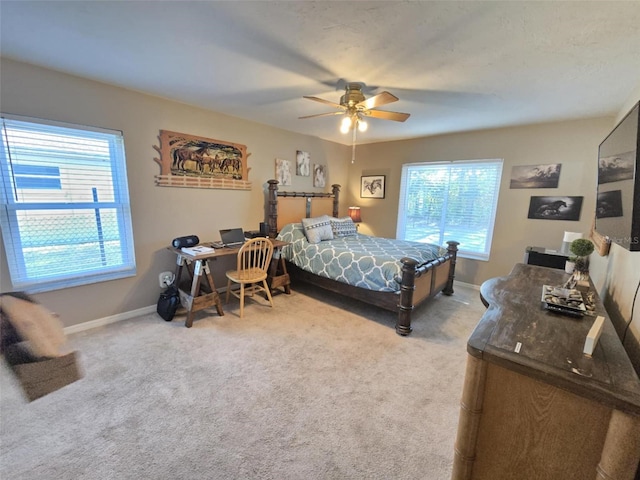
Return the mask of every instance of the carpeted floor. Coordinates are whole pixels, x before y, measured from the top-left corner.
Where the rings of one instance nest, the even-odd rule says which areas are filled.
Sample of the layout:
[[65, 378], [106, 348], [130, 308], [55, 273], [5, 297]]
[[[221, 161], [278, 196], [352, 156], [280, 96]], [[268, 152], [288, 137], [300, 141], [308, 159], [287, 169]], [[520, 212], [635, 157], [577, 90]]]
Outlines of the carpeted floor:
[[466, 357], [466, 341], [484, 310], [476, 290], [460, 285], [452, 297], [439, 295], [415, 312], [412, 336], [400, 337], [394, 331], [394, 314], [300, 285], [289, 295], [275, 295], [273, 310], [262, 299], [248, 301], [244, 319], [239, 319], [237, 300], [232, 299], [223, 318], [212, 312], [198, 312], [192, 329], [185, 328], [183, 315], [169, 323], [152, 314], [68, 336], [71, 347], [79, 352], [84, 378], [32, 403], [26, 402], [15, 379], [3, 363], [0, 373], [0, 478], [7, 479], [394, 479], [446, 480], [450, 475]]

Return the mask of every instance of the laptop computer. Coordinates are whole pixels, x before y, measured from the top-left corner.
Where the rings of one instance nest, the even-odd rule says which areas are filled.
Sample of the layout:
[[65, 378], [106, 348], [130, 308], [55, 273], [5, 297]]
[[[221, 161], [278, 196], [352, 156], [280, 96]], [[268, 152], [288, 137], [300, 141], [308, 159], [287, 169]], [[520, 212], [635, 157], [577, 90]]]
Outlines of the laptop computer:
[[245, 241], [245, 236], [242, 228], [232, 228], [230, 229], [223, 229], [219, 231], [221, 239], [222, 244], [226, 247], [236, 247], [242, 245]]

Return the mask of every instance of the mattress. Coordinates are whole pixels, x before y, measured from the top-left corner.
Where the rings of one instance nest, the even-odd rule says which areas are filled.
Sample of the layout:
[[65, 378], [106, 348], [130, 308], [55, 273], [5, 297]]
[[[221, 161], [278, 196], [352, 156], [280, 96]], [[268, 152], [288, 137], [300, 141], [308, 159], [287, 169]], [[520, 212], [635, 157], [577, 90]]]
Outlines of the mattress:
[[420, 264], [432, 261], [445, 253], [444, 249], [436, 245], [370, 236], [359, 234], [326, 240], [313, 244], [307, 241], [302, 224], [294, 223], [285, 226], [280, 232], [277, 238], [290, 244], [282, 248], [282, 256], [287, 260], [303, 270], [344, 283], [369, 290], [389, 292], [399, 291], [402, 264], [400, 260], [405, 257], [414, 259]]

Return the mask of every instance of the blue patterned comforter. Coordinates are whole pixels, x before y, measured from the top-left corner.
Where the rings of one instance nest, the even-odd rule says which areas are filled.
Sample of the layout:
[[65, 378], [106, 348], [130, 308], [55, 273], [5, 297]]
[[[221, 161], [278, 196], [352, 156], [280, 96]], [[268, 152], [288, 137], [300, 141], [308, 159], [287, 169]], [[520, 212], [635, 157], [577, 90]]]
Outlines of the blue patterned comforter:
[[351, 285], [375, 291], [398, 291], [400, 286], [396, 279], [401, 277], [401, 258], [406, 257], [412, 258], [421, 263], [428, 262], [444, 254], [445, 250], [435, 245], [369, 236], [361, 234], [322, 241], [314, 245], [307, 241], [301, 224], [287, 224], [280, 232], [277, 239], [291, 243], [282, 249], [283, 257], [305, 271]]

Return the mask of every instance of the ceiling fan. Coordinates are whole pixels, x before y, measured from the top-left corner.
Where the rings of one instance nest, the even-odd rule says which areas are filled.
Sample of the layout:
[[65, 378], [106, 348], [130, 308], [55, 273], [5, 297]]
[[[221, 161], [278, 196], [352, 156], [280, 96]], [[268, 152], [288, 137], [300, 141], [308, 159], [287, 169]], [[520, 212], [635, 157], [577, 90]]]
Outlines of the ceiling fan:
[[341, 125], [341, 129], [342, 133], [348, 133], [351, 128], [355, 130], [357, 126], [360, 131], [365, 131], [367, 127], [364, 117], [370, 117], [401, 122], [406, 121], [410, 114], [380, 110], [376, 110], [376, 108], [399, 100], [396, 96], [386, 91], [366, 99], [362, 91], [364, 84], [356, 82], [346, 83], [345, 89], [345, 93], [341, 98], [339, 104], [318, 97], [310, 96], [302, 97], [340, 109], [335, 112], [323, 113], [299, 117], [299, 119], [305, 119], [336, 115], [345, 115]]

